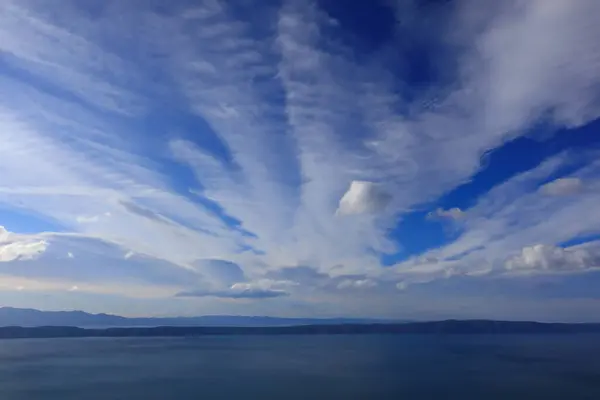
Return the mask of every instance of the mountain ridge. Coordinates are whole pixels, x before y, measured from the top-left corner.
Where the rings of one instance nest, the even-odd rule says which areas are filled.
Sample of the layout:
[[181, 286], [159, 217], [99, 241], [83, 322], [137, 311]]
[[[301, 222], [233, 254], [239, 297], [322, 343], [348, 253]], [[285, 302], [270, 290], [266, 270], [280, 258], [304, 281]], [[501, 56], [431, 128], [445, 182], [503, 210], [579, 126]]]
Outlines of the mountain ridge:
[[560, 323], [548, 323], [521, 321], [465, 320], [447, 320], [441, 321], [386, 324], [382, 323], [360, 324], [333, 324], [257, 327], [216, 327], [204, 326], [188, 327], [164, 326], [154, 327], [89, 329], [69, 326], [58, 326], [24, 327], [16, 326], [0, 327], [0, 339], [35, 338], [63, 338], [94, 337], [102, 338], [145, 337], [195, 337], [211, 335], [320, 335], [351, 335], [390, 334], [394, 335], [411, 334], [435, 335], [476, 334], [600, 334], [600, 323], [582, 323], [578, 324]]
[[66, 311], [45, 311], [29, 308], [0, 307], [0, 327], [5, 326], [35, 327], [42, 326], [105, 327], [145, 327], [168, 326], [183, 326], [188, 327], [201, 326], [238, 327], [288, 326], [299, 325], [349, 324], [405, 322], [379, 319], [359, 318], [300, 318], [257, 316], [223, 315], [209, 315], [185, 317], [126, 317], [105, 313], [93, 314], [78, 310]]

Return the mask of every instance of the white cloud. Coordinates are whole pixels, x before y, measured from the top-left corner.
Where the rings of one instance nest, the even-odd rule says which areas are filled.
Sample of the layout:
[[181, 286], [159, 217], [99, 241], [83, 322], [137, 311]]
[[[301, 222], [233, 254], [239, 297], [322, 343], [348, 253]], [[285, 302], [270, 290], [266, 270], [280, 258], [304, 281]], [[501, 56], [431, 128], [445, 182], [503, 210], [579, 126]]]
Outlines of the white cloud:
[[595, 72], [600, 64], [597, 58], [598, 48], [594, 38], [600, 31], [592, 15], [598, 12], [600, 6], [592, 0], [585, 0], [580, 2], [535, 0], [525, 3], [511, 1], [503, 3], [502, 14], [493, 19], [479, 43], [479, 50], [488, 63], [490, 94], [487, 104], [489, 112], [486, 117], [498, 127], [507, 130], [518, 129], [540, 116], [539, 112], [550, 111], [557, 122], [569, 125], [578, 125], [599, 116], [598, 101], [596, 85], [600, 82], [600, 76]]
[[[597, 192], [586, 192], [581, 196], [554, 196], [580, 192], [580, 185], [597, 172], [592, 167], [540, 187], [565, 160], [555, 160], [494, 188], [471, 209], [437, 209], [432, 216], [461, 221], [461, 235], [452, 243], [383, 272], [379, 264], [381, 252], [393, 252], [402, 246], [387, 236], [398, 217], [434, 200], [466, 181], [481, 168], [481, 158], [488, 152], [521, 135], [544, 116], [557, 126], [577, 127], [599, 116], [598, 1], [503, 1], [491, 7], [486, 2], [462, 1], [445, 14], [453, 32], [432, 31], [452, 56], [441, 64], [457, 67], [445, 85], [406, 96], [401, 74], [376, 55], [360, 58], [330, 35], [336, 29], [317, 3], [289, 0], [279, 9], [265, 13], [264, 35], [227, 1], [209, 1], [191, 8], [181, 4], [166, 14], [151, 6], [109, 0], [99, 19], [76, 2], [68, 2], [58, 14], [35, 2], [8, 1], [0, 20], [0, 47], [16, 74], [0, 77], [0, 202], [4, 208], [53, 222], [63, 230], [119, 249], [114, 258], [123, 267], [148, 262], [163, 263], [148, 273], [153, 281], [163, 279], [173, 284], [163, 292], [203, 290], [225, 296], [237, 290], [249, 296], [293, 290], [256, 285], [256, 281], [287, 266], [309, 265], [322, 280], [333, 279], [336, 285], [367, 287], [381, 275], [396, 283], [402, 274], [410, 282], [457, 274], [482, 274], [525, 246], [559, 242], [594, 231], [600, 221]], [[0, 255], [5, 262], [38, 257], [56, 237], [12, 236], [1, 244]], [[420, 29], [419, 9], [404, 5], [402, 12], [416, 13], [411, 26]], [[90, 246], [65, 263], [86, 261]], [[227, 264], [200, 266], [198, 260], [220, 260]], [[408, 34], [403, 40], [421, 40], [420, 35]], [[97, 279], [104, 279], [97, 270], [88, 272]], [[397, 46], [393, 38], [381, 48]]]
[[532, 246], [524, 247], [519, 254], [512, 257], [506, 261], [505, 266], [508, 270], [517, 272], [524, 271], [540, 272], [547, 271], [551, 272], [588, 270], [600, 267], [600, 242], [593, 242], [582, 245], [565, 248], [549, 245], [538, 244]]
[[77, 218], [76, 216], [76, 221], [80, 223], [91, 223], [98, 222], [99, 218], [99, 216], [78, 216]]
[[346, 289], [350, 288], [361, 289], [368, 289], [376, 287], [378, 284], [376, 280], [370, 279], [360, 279], [356, 280], [348, 279], [343, 279], [337, 286], [338, 289]]
[[186, 291], [181, 292], [176, 295], [179, 297], [211, 297], [235, 299], [265, 299], [283, 297], [290, 295], [287, 289], [295, 285], [295, 282], [285, 281], [277, 281], [266, 279], [262, 279], [254, 282], [249, 282], [235, 283], [228, 288], [217, 290], [207, 290], [203, 289]]
[[32, 235], [24, 235], [12, 233], [6, 230], [4, 227], [0, 226], [0, 262], [8, 262], [16, 260], [29, 260], [34, 259], [47, 250], [48, 242], [38, 236]]
[[[2, 28], [2, 39], [0, 47], [5, 54], [9, 55], [7, 62], [43, 79], [53, 77], [51, 83], [69, 87], [73, 95], [99, 109], [125, 114], [138, 113], [143, 106], [142, 98], [127, 88], [134, 82], [139, 81], [134, 74], [124, 73], [133, 66], [97, 45], [87, 38], [69, 29], [81, 21], [82, 13], [73, 15], [71, 6], [64, 7], [64, 19], [77, 18], [65, 24], [50, 21], [45, 9], [37, 7], [29, 7], [25, 2], [8, 0], [4, 5], [0, 24]], [[96, 57], [101, 57], [101, 64]]]
[[220, 288], [229, 287], [236, 283], [246, 281], [247, 279], [243, 271], [239, 265], [230, 261], [215, 259], [209, 259], [205, 260], [198, 260], [194, 262], [194, 268], [213, 286]]
[[[37, 278], [33, 279], [9, 275], [3, 275], [0, 284], [0, 293], [7, 291], [16, 291], [20, 292], [25, 291], [34, 298], [40, 294], [57, 296], [63, 293], [77, 294], [104, 295], [115, 297], [121, 297], [125, 302], [137, 299], [142, 299], [146, 300], [155, 299], [163, 300], [172, 296], [176, 293], [176, 289], [160, 286], [133, 284], [123, 285], [125, 284], [86, 283], [82, 284], [78, 283], [75, 285], [72, 281], [41, 278]], [[93, 305], [93, 300], [89, 303], [85, 301], [80, 303], [75, 301], [73, 297], [69, 298], [65, 298], [65, 308], [72, 309], [75, 305], [82, 304], [89, 306]], [[37, 304], [33, 307], [41, 308], [45, 308], [44, 305]], [[126, 306], [122, 302], [121, 307]]]
[[429, 213], [428, 216], [430, 218], [439, 218], [444, 219], [459, 220], [463, 218], [465, 213], [459, 208], [456, 207], [446, 210], [438, 207], [435, 211]]
[[[35, 236], [47, 244], [46, 250], [32, 258], [16, 258], [0, 263], [0, 275], [5, 287], [25, 286], [29, 291], [63, 291], [74, 286], [87, 293], [111, 293], [123, 296], [144, 297], [168, 297], [184, 289], [196, 287], [202, 282], [201, 276], [195, 272], [181, 268], [159, 259], [144, 257], [126, 260], [122, 256], [122, 248], [99, 239], [65, 234], [46, 233]], [[77, 252], [77, 257], [65, 258], [69, 251]]]
[[385, 208], [390, 199], [389, 195], [381, 190], [378, 185], [372, 182], [357, 181], [353, 181], [347, 191], [341, 199], [336, 213], [343, 214], [357, 214], [372, 213], [380, 211]]
[[570, 177], [572, 178], [560, 178], [545, 184], [539, 188], [544, 194], [551, 195], [571, 195], [580, 193], [583, 189], [583, 184], [580, 178]]
[[253, 282], [239, 282], [231, 285], [230, 289], [234, 290], [234, 291], [238, 290], [242, 291], [259, 289], [260, 290], [283, 290], [291, 288], [297, 285], [295, 282], [286, 280], [259, 279]]
[[[478, 203], [465, 213], [461, 222], [462, 231], [457, 239], [437, 249], [431, 250], [420, 256], [398, 264], [393, 270], [408, 281], [430, 281], [456, 275], [478, 276], [493, 273], [504, 273], [506, 268], [515, 271], [538, 273], [546, 271], [582, 271], [594, 268], [595, 264], [592, 247], [579, 247], [561, 248], [558, 244], [576, 238], [597, 234], [600, 221], [600, 213], [596, 212], [595, 203], [600, 202], [600, 193], [589, 191], [580, 196], [549, 196], [546, 191], [538, 189], [543, 181], [566, 166], [572, 165], [572, 156], [565, 153], [551, 158], [536, 168], [518, 175], [498, 185], [480, 198]], [[600, 163], [596, 161], [574, 171], [572, 179], [583, 180], [600, 175]], [[586, 157], [582, 152], [577, 158]], [[508, 259], [510, 254], [517, 254]]]

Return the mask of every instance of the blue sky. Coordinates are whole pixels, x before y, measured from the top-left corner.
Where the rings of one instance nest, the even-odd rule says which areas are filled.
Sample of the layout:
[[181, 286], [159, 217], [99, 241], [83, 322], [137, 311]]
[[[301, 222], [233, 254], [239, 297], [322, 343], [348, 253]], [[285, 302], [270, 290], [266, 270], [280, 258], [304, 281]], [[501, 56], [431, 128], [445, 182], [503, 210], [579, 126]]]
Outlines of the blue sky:
[[0, 8], [0, 305], [46, 309], [75, 309], [131, 315], [179, 315], [228, 314], [290, 316], [364, 316], [417, 319], [456, 318], [492, 318], [579, 321], [598, 320], [600, 276], [600, 94], [599, 4], [596, 0], [446, 1], [391, 0], [344, 2], [327, 0], [126, 2], [122, 1], [62, 1], [59, 9], [40, 1], [4, 0]]

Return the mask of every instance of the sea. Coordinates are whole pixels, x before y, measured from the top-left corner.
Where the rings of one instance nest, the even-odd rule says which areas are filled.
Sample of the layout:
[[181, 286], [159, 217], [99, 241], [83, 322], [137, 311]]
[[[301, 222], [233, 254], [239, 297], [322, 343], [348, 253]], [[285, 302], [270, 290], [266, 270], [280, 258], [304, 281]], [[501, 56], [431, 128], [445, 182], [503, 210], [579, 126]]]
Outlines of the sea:
[[570, 400], [583, 399], [600, 399], [600, 335], [379, 335], [251, 336], [210, 336], [182, 338], [96, 338], [54, 339], [0, 339], [0, 400], [136, 399], [399, 399], [509, 399], [513, 400], [552, 399]]

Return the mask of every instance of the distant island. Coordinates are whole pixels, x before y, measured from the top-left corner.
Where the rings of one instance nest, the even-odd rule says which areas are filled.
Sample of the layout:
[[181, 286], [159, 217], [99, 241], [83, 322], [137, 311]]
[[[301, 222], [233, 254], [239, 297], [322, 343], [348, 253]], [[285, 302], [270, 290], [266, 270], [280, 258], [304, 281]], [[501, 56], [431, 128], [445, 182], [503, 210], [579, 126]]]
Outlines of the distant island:
[[188, 317], [163, 317], [131, 318], [108, 314], [93, 314], [80, 311], [43, 311], [39, 310], [8, 307], [0, 307], [0, 327], [7, 326], [35, 327], [42, 326], [70, 326], [84, 328], [133, 327], [177, 326], [192, 327], [196, 326], [241, 327], [262, 327], [277, 326], [351, 324], [408, 322], [406, 321], [373, 319], [363, 318], [290, 318], [259, 316], [212, 315]]
[[126, 328], [106, 328], [98, 329], [61, 326], [19, 327], [21, 326], [0, 327], [0, 339], [21, 338], [61, 338], [94, 337], [193, 337], [211, 335], [335, 335], [344, 334], [348, 335], [357, 334], [444, 334], [557, 334], [600, 333], [600, 324], [575, 324], [501, 321], [481, 320], [447, 320], [443, 321], [391, 324], [358, 324], [281, 326], [259, 327], [212, 327], [208, 326], [184, 327], [171, 326]]
[[452, 320], [425, 322], [407, 322], [366, 319], [334, 318], [330, 319], [258, 317], [248, 316], [213, 316], [158, 318], [129, 318], [106, 314], [91, 314], [80, 311], [45, 311], [4, 307], [0, 311], [0, 338], [114, 337], [188, 337], [208, 335], [292, 335], [383, 334], [557, 334], [580, 333], [600, 333], [600, 323], [546, 323], [523, 321], [463, 320]]

